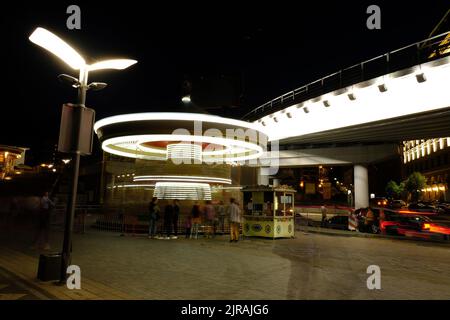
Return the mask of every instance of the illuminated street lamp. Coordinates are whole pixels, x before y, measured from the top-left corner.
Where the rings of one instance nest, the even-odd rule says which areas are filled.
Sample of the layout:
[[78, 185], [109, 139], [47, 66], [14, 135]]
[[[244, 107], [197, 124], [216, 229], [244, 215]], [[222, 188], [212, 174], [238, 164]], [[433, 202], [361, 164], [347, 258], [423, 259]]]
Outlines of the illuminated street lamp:
[[75, 70], [79, 70], [79, 80], [67, 75], [62, 75], [59, 79], [71, 80], [75, 79], [75, 81], [72, 81], [72, 86], [76, 87], [79, 93], [78, 98], [78, 103], [84, 105], [86, 97], [86, 91], [91, 88], [106, 86], [106, 84], [100, 83], [93, 83], [88, 86], [87, 84], [89, 72], [98, 70], [107, 69], [123, 70], [136, 63], [136, 60], [128, 59], [114, 59], [101, 61], [90, 65], [88, 65], [78, 52], [57, 36], [44, 28], [39, 27], [30, 35], [29, 40], [49, 51], [55, 55]]
[[187, 104], [191, 103], [191, 98], [189, 94], [184, 96], [183, 96], [181, 100], [182, 100], [183, 103]]
[[30, 41], [44, 48], [54, 54], [66, 63], [72, 68], [76, 70], [82, 70], [91, 71], [103, 69], [110, 69], [123, 70], [136, 63], [136, 60], [128, 59], [112, 59], [98, 62], [88, 66], [85, 61], [77, 51], [76, 51], [65, 42], [57, 36], [44, 28], [38, 27], [29, 37]]
[[[60, 38], [46, 29], [38, 27], [30, 36], [29, 40], [49, 51], [67, 64], [73, 69], [79, 71], [79, 78], [77, 79], [68, 75], [60, 75], [59, 79], [70, 84], [78, 90], [78, 98], [77, 105], [73, 106], [75, 110], [80, 111], [80, 114], [89, 109], [85, 107], [86, 95], [88, 89], [99, 90], [105, 87], [106, 83], [92, 83], [88, 85], [88, 76], [89, 72], [106, 69], [123, 70], [136, 63], [136, 60], [126, 59], [115, 59], [102, 61], [88, 65], [83, 57], [73, 48]], [[75, 138], [75, 150], [70, 151], [73, 155], [73, 162], [72, 183], [68, 199], [68, 204], [66, 212], [66, 219], [62, 255], [60, 281], [64, 282], [67, 276], [66, 272], [71, 260], [71, 250], [74, 216], [76, 200], [79, 170], [80, 158], [80, 141], [82, 121], [79, 117], [74, 117], [73, 128], [73, 134]], [[69, 162], [64, 161], [66, 165]]]

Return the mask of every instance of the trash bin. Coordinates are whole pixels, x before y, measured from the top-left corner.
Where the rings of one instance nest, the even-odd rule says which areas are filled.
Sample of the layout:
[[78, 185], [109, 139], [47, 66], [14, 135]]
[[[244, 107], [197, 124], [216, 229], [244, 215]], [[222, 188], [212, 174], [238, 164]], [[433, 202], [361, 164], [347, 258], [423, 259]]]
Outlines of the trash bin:
[[51, 254], [41, 254], [39, 258], [38, 274], [37, 278], [42, 281], [52, 281], [60, 279], [61, 265], [62, 257], [60, 253], [53, 253]]

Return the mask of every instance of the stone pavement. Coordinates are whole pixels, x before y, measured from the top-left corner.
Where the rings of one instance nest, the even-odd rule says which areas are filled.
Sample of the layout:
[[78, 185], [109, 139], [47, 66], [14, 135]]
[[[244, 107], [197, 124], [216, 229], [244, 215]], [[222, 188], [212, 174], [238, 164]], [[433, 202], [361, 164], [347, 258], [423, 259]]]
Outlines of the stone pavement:
[[[9, 279], [12, 286], [20, 286], [29, 296], [31, 293], [31, 299], [35, 299], [46, 300], [50, 299], [79, 300], [124, 299], [131, 299], [131, 297], [124, 293], [102, 284], [85, 278], [81, 290], [70, 290], [64, 285], [59, 285], [53, 282], [43, 282], [37, 279], [37, 274], [38, 258], [23, 253], [19, 251], [3, 247], [0, 247], [0, 277], [3, 273], [3, 277]], [[19, 299], [24, 297], [5, 296], [5, 299]], [[6, 275], [13, 274], [15, 279]]]
[[[53, 295], [66, 299], [104, 299], [108, 298], [155, 299], [450, 299], [450, 247], [421, 242], [374, 238], [344, 237], [298, 232], [295, 239], [266, 240], [254, 238], [230, 244], [226, 237], [194, 240], [151, 240], [144, 237], [120, 236], [116, 233], [88, 231], [85, 235], [75, 235], [73, 260], [81, 269], [83, 293], [70, 292], [64, 287], [59, 291], [53, 288]], [[0, 254], [0, 266], [7, 264], [10, 256], [19, 254], [20, 258], [15, 264], [10, 262], [9, 269], [20, 268], [27, 269], [29, 275], [37, 270], [37, 253], [22, 248], [18, 243], [12, 253], [1, 249]], [[368, 290], [366, 285], [368, 265], [380, 265], [382, 290]], [[53, 237], [55, 244], [61, 240]]]
[[22, 281], [14, 274], [9, 272], [3, 268], [0, 268], [0, 300], [45, 300], [49, 298], [40, 292], [32, 289], [27, 284]]

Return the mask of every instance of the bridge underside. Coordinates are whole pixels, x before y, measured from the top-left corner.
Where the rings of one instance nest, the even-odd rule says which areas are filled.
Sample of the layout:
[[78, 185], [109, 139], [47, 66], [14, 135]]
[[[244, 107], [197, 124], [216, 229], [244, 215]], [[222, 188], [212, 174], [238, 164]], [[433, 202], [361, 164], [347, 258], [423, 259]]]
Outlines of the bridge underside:
[[284, 139], [280, 141], [281, 145], [293, 144], [300, 145], [334, 143], [353, 143], [358, 142], [363, 143], [386, 142], [399, 142], [407, 140], [423, 139], [441, 137], [450, 137], [450, 107], [447, 108], [390, 119], [325, 131]]

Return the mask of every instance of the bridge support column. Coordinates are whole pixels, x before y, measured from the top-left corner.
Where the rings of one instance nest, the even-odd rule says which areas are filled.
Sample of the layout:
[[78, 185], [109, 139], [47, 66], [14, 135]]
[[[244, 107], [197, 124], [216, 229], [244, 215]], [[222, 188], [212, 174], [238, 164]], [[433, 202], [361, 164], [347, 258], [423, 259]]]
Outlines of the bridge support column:
[[354, 167], [354, 185], [355, 209], [369, 207], [369, 196], [368, 173], [368, 169], [366, 165], [355, 164]]
[[268, 186], [269, 185], [269, 181], [268, 168], [260, 167], [257, 170], [257, 184], [260, 185]]

